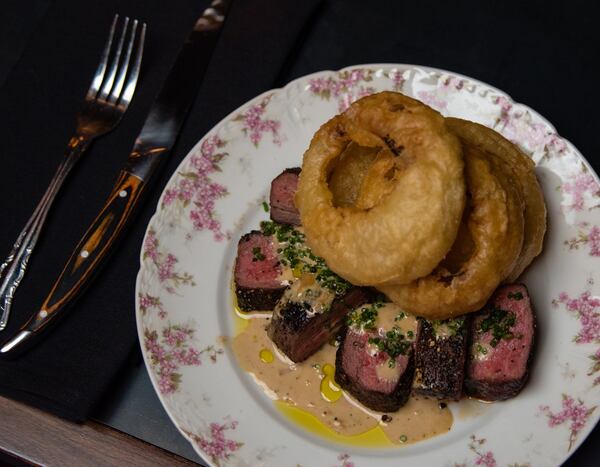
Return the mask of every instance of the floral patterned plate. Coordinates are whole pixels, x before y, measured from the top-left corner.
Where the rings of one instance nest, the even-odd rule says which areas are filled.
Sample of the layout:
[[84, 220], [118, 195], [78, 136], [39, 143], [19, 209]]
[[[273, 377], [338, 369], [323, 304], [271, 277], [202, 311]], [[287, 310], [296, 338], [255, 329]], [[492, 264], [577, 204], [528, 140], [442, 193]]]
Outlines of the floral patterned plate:
[[[145, 361], [155, 388], [173, 422], [203, 458], [213, 465], [242, 465], [378, 466], [394, 464], [439, 466], [558, 465], [578, 447], [600, 416], [600, 182], [586, 161], [573, 145], [559, 136], [551, 124], [533, 110], [515, 102], [503, 92], [471, 78], [436, 69], [410, 65], [364, 65], [333, 72], [321, 72], [295, 80], [283, 88], [260, 95], [228, 116], [198, 142], [168, 182], [147, 231], [143, 246], [136, 293], [137, 326]], [[286, 167], [298, 166], [314, 132], [323, 123], [361, 96], [383, 90], [397, 90], [421, 100], [445, 114], [465, 118], [493, 127], [521, 146], [535, 161], [548, 206], [549, 225], [544, 252], [523, 277], [538, 311], [539, 337], [530, 383], [515, 400], [487, 405], [480, 413], [467, 415], [455, 408], [455, 424], [449, 433], [404, 447], [371, 449], [332, 443], [313, 435], [284, 418], [247, 374], [240, 370], [228, 344], [235, 331], [231, 287], [231, 274], [238, 238], [268, 216], [261, 205], [267, 198], [271, 180]]]

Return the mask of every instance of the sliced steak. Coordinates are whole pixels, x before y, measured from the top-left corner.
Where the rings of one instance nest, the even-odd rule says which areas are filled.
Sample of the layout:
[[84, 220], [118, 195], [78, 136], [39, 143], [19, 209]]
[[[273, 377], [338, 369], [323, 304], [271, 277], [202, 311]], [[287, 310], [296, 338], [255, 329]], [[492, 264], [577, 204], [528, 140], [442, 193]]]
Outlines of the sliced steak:
[[275, 306], [287, 287], [281, 283], [281, 266], [274, 246], [272, 237], [264, 235], [261, 231], [253, 231], [241, 237], [238, 245], [238, 249], [234, 272], [234, 276], [238, 306], [242, 311], [261, 310], [272, 310]]
[[285, 170], [272, 181], [270, 193], [270, 217], [273, 221], [284, 224], [288, 224], [297, 226], [300, 225], [300, 216], [294, 202], [294, 198], [297, 188], [299, 175], [302, 170], [299, 168], [289, 168]]
[[[322, 296], [328, 292], [322, 290], [316, 293], [322, 293], [317, 298], [316, 303], [305, 295], [299, 301], [296, 287], [301, 281], [294, 283], [287, 293], [282, 297], [275, 310], [268, 328], [268, 335], [278, 348], [294, 362], [303, 361], [318, 350], [337, 335], [345, 320], [346, 316], [350, 311], [368, 300], [370, 296], [370, 290], [363, 288], [353, 288], [344, 295], [337, 298], [324, 302]], [[315, 309], [319, 303], [324, 304], [324, 308], [320, 310]], [[319, 291], [318, 286], [305, 290]]]
[[[414, 372], [413, 343], [407, 339], [399, 328], [394, 326], [391, 330], [382, 329], [372, 323], [368, 324], [369, 319], [359, 318], [360, 325], [356, 325], [356, 320], [345, 328], [342, 334], [342, 340], [336, 354], [336, 369], [335, 378], [338, 384], [360, 402], [370, 409], [382, 412], [395, 412], [406, 403], [410, 394]], [[373, 306], [361, 308], [372, 314]]]
[[517, 395], [524, 386], [528, 378], [534, 342], [536, 324], [534, 312], [527, 289], [524, 285], [514, 284], [501, 287], [495, 293], [486, 307], [474, 317], [471, 327], [472, 340], [465, 381], [465, 391], [467, 395], [489, 401], [508, 399]]
[[459, 400], [461, 396], [464, 377], [464, 372], [467, 350], [467, 318], [457, 318], [448, 320], [431, 322], [423, 319], [419, 320], [415, 350], [415, 379], [412, 390], [417, 394], [444, 400]]

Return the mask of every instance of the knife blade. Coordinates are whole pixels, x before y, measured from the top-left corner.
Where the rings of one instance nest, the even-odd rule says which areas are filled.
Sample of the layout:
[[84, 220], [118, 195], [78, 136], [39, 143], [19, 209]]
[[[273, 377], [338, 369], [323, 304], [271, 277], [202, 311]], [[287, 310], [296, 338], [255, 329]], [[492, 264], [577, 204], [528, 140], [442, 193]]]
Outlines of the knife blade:
[[171, 70], [153, 103], [126, 163], [104, 205], [76, 247], [40, 308], [0, 350], [0, 354], [9, 354], [20, 350], [65, 314], [70, 305], [83, 293], [116, 245], [162, 163], [167, 159], [175, 142], [207, 68], [225, 19], [230, 0], [214, 0], [198, 19], [177, 57]]

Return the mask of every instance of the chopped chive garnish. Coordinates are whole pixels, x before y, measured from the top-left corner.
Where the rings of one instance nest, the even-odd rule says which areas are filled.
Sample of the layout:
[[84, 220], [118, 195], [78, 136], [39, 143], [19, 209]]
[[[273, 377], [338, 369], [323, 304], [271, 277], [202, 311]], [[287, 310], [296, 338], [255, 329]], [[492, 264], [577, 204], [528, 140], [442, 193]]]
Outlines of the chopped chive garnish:
[[265, 255], [262, 252], [260, 247], [253, 247], [252, 251], [253, 255], [253, 256], [252, 262], [261, 261], [265, 259]]

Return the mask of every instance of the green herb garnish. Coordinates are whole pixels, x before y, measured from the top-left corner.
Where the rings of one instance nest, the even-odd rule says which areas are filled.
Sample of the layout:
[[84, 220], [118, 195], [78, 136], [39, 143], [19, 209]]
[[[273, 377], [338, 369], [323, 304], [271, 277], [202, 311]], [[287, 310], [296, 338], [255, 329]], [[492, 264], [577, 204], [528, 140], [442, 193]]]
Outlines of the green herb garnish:
[[265, 255], [262, 252], [260, 247], [253, 247], [252, 251], [253, 255], [253, 256], [252, 262], [261, 261], [265, 259]]
[[401, 355], [406, 355], [411, 347], [412, 345], [411, 341], [406, 339], [399, 328], [394, 326], [393, 328], [385, 333], [385, 337], [373, 337], [369, 338], [368, 342], [376, 347], [381, 352], [385, 352], [393, 363], [389, 365], [392, 367], [395, 365], [395, 358]]
[[269, 236], [274, 234], [275, 232], [276, 224], [273, 222], [269, 221], [265, 221], [260, 224], [263, 234]]
[[266, 201], [263, 201], [262, 204], [263, 209], [265, 212], [269, 212], [269, 206]]
[[516, 324], [516, 317], [515, 313], [505, 310], [497, 308], [493, 308], [486, 318], [479, 324], [479, 331], [484, 332], [491, 331], [493, 339], [489, 342], [492, 347], [496, 347], [501, 339], [510, 340], [515, 336], [510, 332], [510, 328]]
[[398, 321], [403, 319], [407, 316], [406, 315], [404, 312], [400, 312], [394, 319], [394, 321]]
[[456, 318], [454, 319], [438, 320], [434, 320], [430, 322], [437, 337], [439, 336], [448, 337], [454, 336], [458, 334], [464, 334], [466, 331], [466, 323], [465, 318]]
[[357, 308], [350, 312], [347, 318], [347, 324], [352, 327], [362, 330], [375, 330], [375, 327], [378, 314], [377, 308], [373, 303], [368, 305]]
[[304, 272], [314, 274], [317, 282], [320, 286], [333, 291], [337, 295], [341, 295], [349, 291], [352, 285], [330, 270], [323, 259], [314, 255], [310, 249], [305, 243], [305, 235], [291, 226], [281, 225], [271, 221], [263, 221], [261, 224], [261, 229], [264, 235], [274, 236], [281, 245], [277, 250], [281, 265]]
[[514, 292], [516, 293], [509, 292], [507, 296], [510, 299], [516, 300], [518, 301], [523, 299], [523, 294], [520, 292]]

